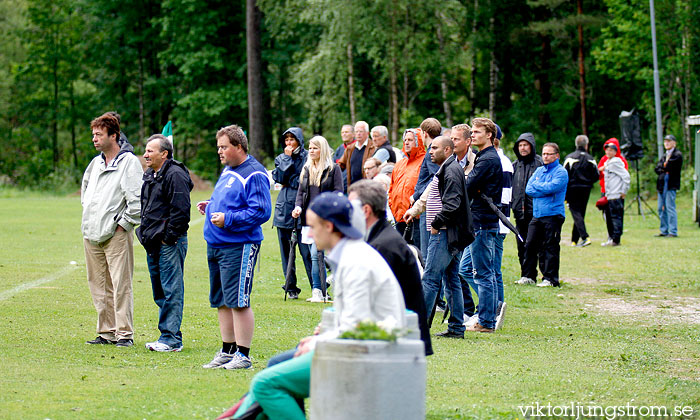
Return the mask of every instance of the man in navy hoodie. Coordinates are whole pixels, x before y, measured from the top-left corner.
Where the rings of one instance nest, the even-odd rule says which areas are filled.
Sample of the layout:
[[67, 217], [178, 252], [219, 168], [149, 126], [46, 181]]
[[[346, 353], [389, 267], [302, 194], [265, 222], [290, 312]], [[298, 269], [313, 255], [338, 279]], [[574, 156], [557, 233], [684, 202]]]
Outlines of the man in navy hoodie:
[[203, 368], [246, 369], [252, 366], [249, 355], [254, 327], [254, 318], [250, 303], [254, 268], [263, 238], [261, 225], [271, 217], [270, 182], [265, 168], [253, 157], [248, 154], [248, 141], [242, 129], [237, 124], [221, 128], [216, 134], [218, 153], [221, 161], [225, 166], [209, 200], [196, 204], [201, 214], [206, 214], [203, 234], [207, 244], [207, 253], [210, 275], [210, 306], [218, 309], [218, 318], [222, 340], [222, 348], [211, 362], [204, 364]]

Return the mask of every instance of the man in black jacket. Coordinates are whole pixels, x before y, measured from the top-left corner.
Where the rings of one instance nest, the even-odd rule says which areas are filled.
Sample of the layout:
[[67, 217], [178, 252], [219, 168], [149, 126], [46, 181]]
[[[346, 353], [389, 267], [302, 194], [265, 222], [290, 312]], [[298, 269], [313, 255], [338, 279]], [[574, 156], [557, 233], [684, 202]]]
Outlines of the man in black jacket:
[[681, 152], [676, 149], [676, 138], [672, 135], [666, 135], [664, 139], [664, 147], [666, 152], [660, 159], [655, 168], [657, 175], [658, 209], [660, 220], [660, 233], [655, 236], [663, 237], [677, 237], [677, 232], [676, 193], [680, 186], [680, 177], [683, 158]]
[[398, 281], [402, 290], [406, 308], [417, 314], [421, 338], [425, 345], [425, 355], [433, 354], [422, 286], [420, 273], [417, 260], [404, 239], [391, 225], [386, 218], [387, 195], [383, 185], [376, 181], [368, 180], [361, 180], [350, 186], [347, 197], [352, 201], [356, 200], [360, 201], [367, 232], [366, 238], [368, 243], [381, 254], [388, 264]]
[[[462, 289], [458, 273], [459, 264], [463, 249], [473, 241], [472, 221], [463, 169], [454, 156], [454, 144], [450, 138], [441, 136], [431, 142], [430, 157], [432, 161], [440, 166], [429, 186], [430, 192], [426, 205], [426, 224], [430, 232], [426, 267], [423, 278], [423, 282], [426, 310], [431, 311], [439, 292], [441, 279], [443, 280], [447, 301], [451, 311], [448, 329], [436, 336], [452, 338], [463, 338], [465, 328]], [[410, 215], [405, 215], [407, 223], [413, 219]]]
[[144, 156], [148, 168], [144, 174], [141, 195], [141, 224], [137, 230], [137, 236], [147, 252], [147, 263], [151, 279], [154, 300], [160, 309], [158, 327], [162, 335], [156, 342], [145, 343], [147, 349], [160, 352], [178, 352], [183, 348], [181, 328], [184, 298], [184, 262], [187, 251], [187, 234], [190, 218], [190, 192], [193, 186], [188, 169], [180, 162], [172, 159], [173, 147], [169, 140], [163, 135], [155, 134], [148, 139]]
[[475, 239], [470, 248], [474, 277], [474, 282], [477, 286], [477, 292], [479, 299], [479, 320], [475, 325], [467, 327], [467, 331], [480, 332], [493, 332], [495, 328], [498, 302], [498, 297], [496, 275], [496, 243], [499, 232], [498, 216], [490, 207], [485, 197], [489, 198], [494, 204], [500, 204], [503, 185], [503, 171], [500, 157], [494, 146], [494, 140], [497, 133], [495, 124], [488, 118], [474, 118], [471, 125], [472, 144], [478, 148], [473, 167], [466, 180], [466, 185], [469, 196], [472, 197], [471, 208], [474, 224]]
[[[534, 135], [531, 133], [523, 133], [518, 138], [513, 148], [517, 160], [513, 162], [514, 170], [512, 188], [512, 197], [511, 208], [516, 221], [516, 226], [521, 235], [527, 233], [529, 224], [533, 217], [533, 210], [532, 197], [527, 196], [525, 192], [528, 181], [537, 168], [543, 165], [542, 158], [536, 154], [536, 147]], [[515, 283], [520, 284], [535, 284], [535, 280], [526, 277], [524, 268], [525, 244], [516, 240], [518, 248], [518, 256], [521, 268], [521, 278]]]
[[[591, 244], [585, 225], [585, 214], [592, 187], [599, 179], [599, 173], [597, 169], [597, 164], [594, 158], [587, 152], [589, 141], [588, 137], [584, 135], [578, 135], [575, 140], [576, 150], [572, 153], [566, 156], [563, 166], [568, 171], [569, 181], [567, 188], [566, 197], [574, 222], [572, 232], [572, 246], [584, 247]], [[582, 240], [579, 244], [579, 238]]]

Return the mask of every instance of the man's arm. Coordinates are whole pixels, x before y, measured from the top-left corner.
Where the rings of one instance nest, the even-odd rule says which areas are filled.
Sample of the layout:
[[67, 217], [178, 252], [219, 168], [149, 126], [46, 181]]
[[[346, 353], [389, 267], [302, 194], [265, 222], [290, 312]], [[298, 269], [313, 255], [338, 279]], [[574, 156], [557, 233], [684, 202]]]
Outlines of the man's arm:
[[337, 162], [341, 169], [345, 170], [347, 168], [347, 164], [349, 161], [350, 157], [349, 155], [352, 149], [354, 149], [354, 145], [351, 145], [345, 149], [341, 158]]
[[230, 230], [237, 231], [246, 230], [261, 225], [269, 219], [271, 214], [271, 207], [270, 186], [269, 179], [266, 174], [260, 173], [255, 173], [248, 181], [246, 187], [248, 207], [240, 210], [230, 210], [225, 213], [224, 227]]
[[190, 198], [190, 186], [189, 179], [183, 171], [174, 171], [168, 184], [167, 195], [169, 199], [170, 209], [169, 220], [163, 242], [169, 245], [174, 245], [178, 238], [186, 233], [190, 219], [190, 209], [191, 205]]
[[413, 196], [414, 201], [420, 198], [424, 190], [426, 190], [431, 178], [429, 172], [428, 165], [429, 164], [425, 161], [431, 158], [426, 154], [420, 168], [419, 173], [418, 182], [415, 188]]
[[544, 177], [538, 176], [542, 173], [538, 169], [528, 182], [526, 189], [526, 194], [535, 197], [544, 197], [559, 192], [563, 189], [566, 189], [568, 182], [568, 175], [566, 170], [555, 170], [552, 179], [548, 181], [544, 181]]
[[386, 149], [380, 148], [374, 153], [373, 157], [379, 160], [382, 164], [388, 161], [389, 157], [389, 153]]
[[126, 205], [123, 215], [118, 222], [118, 225], [128, 232], [140, 223], [140, 217], [141, 207], [140, 198], [141, 188], [143, 181], [143, 171], [140, 162], [137, 158], [132, 159], [127, 156], [121, 161], [125, 166], [125, 171], [121, 179], [120, 186], [125, 197]]

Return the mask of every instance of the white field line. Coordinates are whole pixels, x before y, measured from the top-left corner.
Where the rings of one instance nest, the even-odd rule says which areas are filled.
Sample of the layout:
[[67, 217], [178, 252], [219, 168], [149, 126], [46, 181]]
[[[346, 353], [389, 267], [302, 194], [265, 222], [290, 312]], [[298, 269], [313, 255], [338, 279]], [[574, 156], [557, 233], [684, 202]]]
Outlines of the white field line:
[[58, 279], [78, 268], [76, 264], [72, 264], [52, 274], [33, 281], [18, 285], [12, 289], [0, 292], [0, 302], [10, 298], [15, 295], [29, 289], [34, 288]]

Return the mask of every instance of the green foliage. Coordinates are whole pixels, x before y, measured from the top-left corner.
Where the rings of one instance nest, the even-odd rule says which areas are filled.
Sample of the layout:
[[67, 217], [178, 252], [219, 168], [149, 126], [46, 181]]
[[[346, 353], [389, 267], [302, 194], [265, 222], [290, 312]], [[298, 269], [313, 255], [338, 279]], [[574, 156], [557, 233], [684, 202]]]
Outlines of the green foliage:
[[363, 321], [358, 323], [356, 327], [350, 330], [344, 332], [338, 337], [342, 339], [367, 340], [374, 340], [395, 342], [397, 339], [397, 330], [389, 331], [381, 327], [373, 321]]

